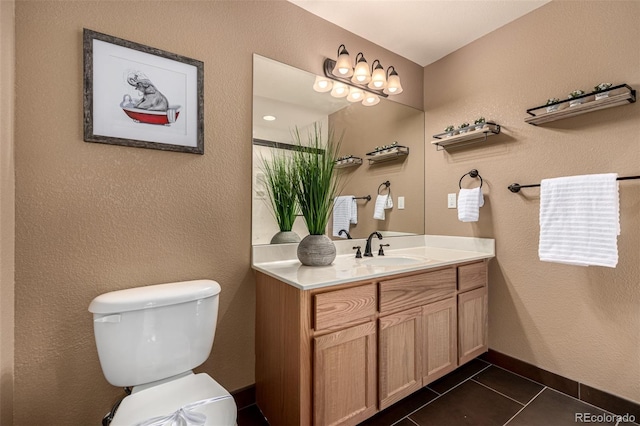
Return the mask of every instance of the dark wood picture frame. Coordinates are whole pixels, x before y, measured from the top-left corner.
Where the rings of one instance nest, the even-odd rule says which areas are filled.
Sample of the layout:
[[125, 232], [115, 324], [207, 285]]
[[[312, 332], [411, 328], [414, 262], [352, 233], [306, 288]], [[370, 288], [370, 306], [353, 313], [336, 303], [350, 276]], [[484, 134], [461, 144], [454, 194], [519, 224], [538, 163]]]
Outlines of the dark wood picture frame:
[[[88, 142], [200, 154], [204, 154], [204, 63], [200, 61], [84, 28], [83, 33], [84, 75], [84, 141]], [[182, 105], [175, 105], [168, 103], [177, 98]], [[156, 81], [163, 83], [156, 88]], [[164, 94], [172, 93], [173, 97]], [[136, 99], [136, 94], [142, 98]]]

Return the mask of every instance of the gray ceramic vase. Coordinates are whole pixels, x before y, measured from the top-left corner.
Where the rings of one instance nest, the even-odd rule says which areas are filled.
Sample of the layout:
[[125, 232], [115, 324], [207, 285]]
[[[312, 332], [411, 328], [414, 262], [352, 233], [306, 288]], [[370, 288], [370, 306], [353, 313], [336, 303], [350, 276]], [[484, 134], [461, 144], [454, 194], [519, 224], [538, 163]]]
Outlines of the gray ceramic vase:
[[332, 240], [327, 235], [306, 235], [298, 245], [297, 256], [302, 264], [308, 266], [328, 266], [333, 262], [336, 256], [336, 248]]
[[280, 231], [273, 236], [269, 244], [278, 244], [295, 243], [299, 243], [301, 240], [299, 236], [296, 232], [292, 231]]

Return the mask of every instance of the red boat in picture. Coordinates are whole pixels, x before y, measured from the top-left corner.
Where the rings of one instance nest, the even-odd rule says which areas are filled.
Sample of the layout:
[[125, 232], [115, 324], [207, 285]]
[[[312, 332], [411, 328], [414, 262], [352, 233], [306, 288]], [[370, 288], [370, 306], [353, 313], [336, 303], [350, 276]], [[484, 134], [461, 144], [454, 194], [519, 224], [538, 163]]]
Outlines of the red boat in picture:
[[175, 122], [179, 117], [181, 106], [177, 105], [172, 105], [165, 111], [154, 111], [137, 108], [134, 106], [135, 104], [129, 95], [124, 95], [122, 103], [120, 105], [126, 115], [136, 122], [160, 125], [169, 125]]

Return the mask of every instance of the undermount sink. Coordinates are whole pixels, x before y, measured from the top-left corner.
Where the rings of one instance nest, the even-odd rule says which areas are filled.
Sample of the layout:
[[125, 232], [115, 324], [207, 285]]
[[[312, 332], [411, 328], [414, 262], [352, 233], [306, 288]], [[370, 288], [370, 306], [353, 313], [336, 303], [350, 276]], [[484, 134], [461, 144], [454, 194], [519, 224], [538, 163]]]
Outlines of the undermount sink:
[[370, 258], [362, 261], [362, 264], [376, 266], [392, 266], [409, 265], [416, 264], [425, 263], [429, 261], [429, 259], [425, 258], [402, 256], [379, 256], [377, 257]]

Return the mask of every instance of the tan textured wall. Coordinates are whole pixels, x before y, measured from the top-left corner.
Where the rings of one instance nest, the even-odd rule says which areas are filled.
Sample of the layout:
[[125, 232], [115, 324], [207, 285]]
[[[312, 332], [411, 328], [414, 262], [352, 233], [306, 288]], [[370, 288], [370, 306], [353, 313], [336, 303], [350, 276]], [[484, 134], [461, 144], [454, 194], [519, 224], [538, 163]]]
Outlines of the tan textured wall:
[[13, 421], [14, 340], [14, 285], [15, 197], [14, 142], [13, 128], [14, 118], [14, 101], [15, 31], [14, 20], [15, 2], [12, 0], [0, 1], [0, 424], [10, 426]]
[[[371, 195], [371, 201], [358, 200], [358, 224], [350, 226], [350, 235], [354, 238], [367, 238], [371, 232], [378, 230], [424, 234], [424, 187], [423, 183], [424, 165], [424, 115], [423, 111], [386, 101], [371, 107], [354, 104], [331, 115], [330, 124], [338, 131], [345, 129], [340, 155], [350, 154], [363, 158], [363, 164], [357, 167], [338, 169], [344, 186], [341, 193], [359, 196]], [[384, 146], [394, 142], [409, 147], [409, 155], [401, 159], [369, 165], [366, 153], [373, 151], [376, 146]], [[391, 183], [391, 192], [394, 204], [393, 208], [385, 211], [385, 221], [373, 219], [375, 203], [379, 186], [387, 180]], [[405, 210], [399, 210], [397, 200], [398, 196], [405, 196]], [[332, 218], [329, 224], [329, 234], [333, 234]], [[393, 246], [393, 239], [383, 241]], [[386, 194], [386, 190], [381, 189], [381, 193]]]
[[[620, 259], [617, 268], [591, 267], [587, 268], [540, 262], [537, 255], [539, 200], [539, 188], [526, 189], [516, 195], [506, 190], [510, 183], [539, 183], [543, 178], [592, 173], [617, 172], [621, 176], [640, 175], [640, 103], [600, 111], [538, 127], [524, 124], [525, 110], [545, 103], [548, 97], [564, 97], [578, 87], [588, 91], [599, 82], [627, 83], [636, 88], [640, 85], [639, 19], [640, 1], [554, 1], [425, 68], [425, 106], [427, 135], [439, 134], [448, 123], [456, 124], [482, 115], [503, 125], [503, 133], [484, 143], [449, 153], [426, 149], [426, 233], [496, 238], [497, 255], [490, 266], [490, 347], [540, 367], [640, 403], [640, 181], [620, 182], [622, 235], [618, 239]], [[458, 223], [456, 211], [446, 209], [446, 193], [457, 192], [459, 177], [476, 167], [484, 179], [486, 201], [477, 224]]]
[[[131, 2], [21, 1], [16, 4], [16, 245], [15, 425], [85, 425], [98, 423], [122, 391], [106, 383], [99, 366], [88, 307], [92, 298], [103, 292], [142, 285], [204, 277], [219, 280], [222, 289], [218, 328], [211, 358], [200, 370], [210, 373], [231, 391], [254, 383], [254, 279], [250, 268], [252, 57], [253, 52], [320, 74], [324, 56], [332, 56], [340, 43], [345, 43], [354, 51], [364, 50], [385, 63], [394, 63], [401, 74], [405, 91], [397, 100], [421, 108], [423, 68], [335, 27], [287, 2]], [[85, 143], [82, 136], [82, 33], [83, 27], [202, 60], [205, 65], [205, 156]]]

